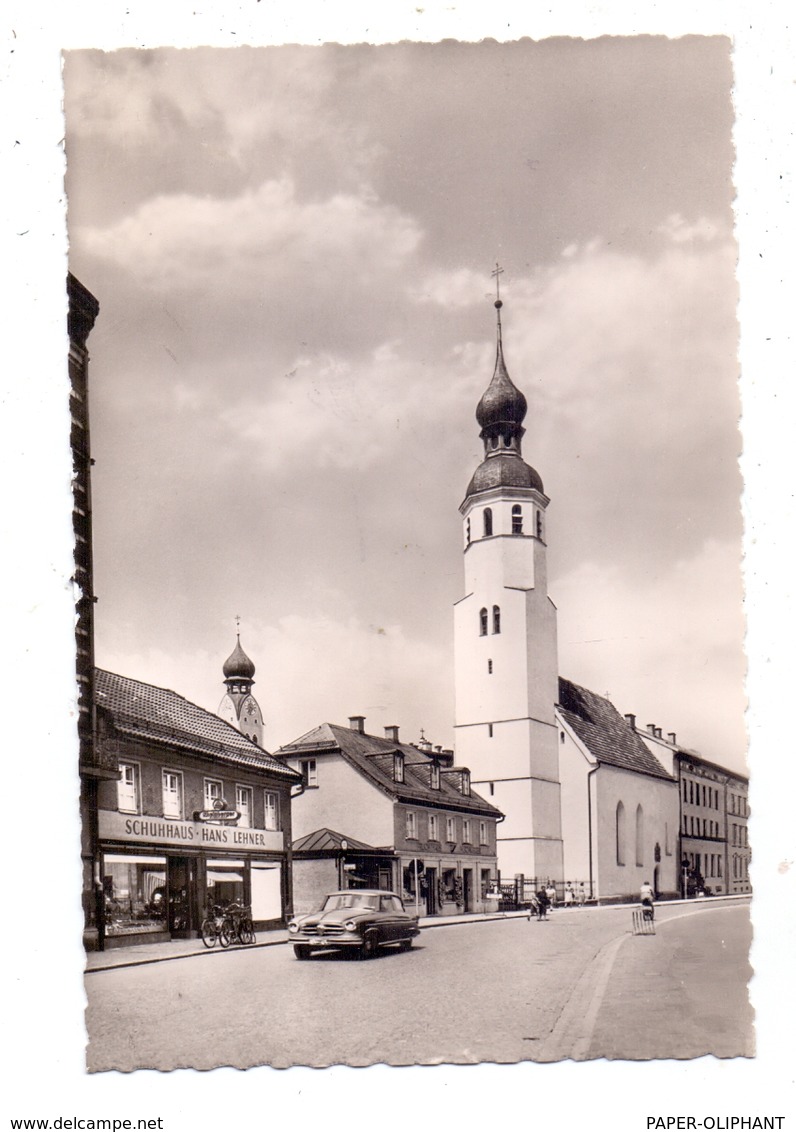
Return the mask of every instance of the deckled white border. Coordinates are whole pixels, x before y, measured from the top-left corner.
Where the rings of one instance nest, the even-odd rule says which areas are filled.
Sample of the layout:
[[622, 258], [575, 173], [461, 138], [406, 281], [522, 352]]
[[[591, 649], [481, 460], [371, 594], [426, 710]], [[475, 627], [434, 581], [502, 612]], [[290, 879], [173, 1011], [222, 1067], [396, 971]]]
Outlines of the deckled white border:
[[[162, 1116], [169, 1132], [239, 1114], [249, 1127], [351, 1128], [341, 1096], [353, 1092], [363, 1113], [374, 1105], [379, 1129], [414, 1127], [479, 1128], [496, 1123], [643, 1129], [646, 1113], [696, 1115], [770, 1114], [794, 1116], [792, 1063], [794, 878], [794, 754], [789, 712], [793, 613], [794, 367], [793, 204], [794, 45], [787, 3], [563, 3], [536, 10], [526, 2], [404, 5], [385, 0], [362, 3], [185, 2], [93, 0], [38, 6], [27, 0], [12, 0], [5, 22], [0, 84], [2, 135], [4, 362], [0, 379], [4, 514], [10, 533], [4, 552], [5, 765], [12, 778], [4, 798], [6, 910], [16, 924], [35, 925], [13, 935], [6, 969], [12, 1024], [6, 1025], [7, 1115]], [[85, 1076], [83, 1070], [81, 959], [73, 897], [79, 886], [74, 740], [68, 717], [72, 691], [71, 533], [69, 527], [69, 455], [61, 406], [65, 403], [64, 277], [66, 270], [60, 70], [60, 50], [79, 47], [340, 42], [617, 35], [640, 34], [729, 34], [735, 43], [741, 303], [746, 559], [755, 903], [754, 1002], [759, 1014], [758, 1056], [754, 1061], [447, 1068], [428, 1070], [306, 1070]]]

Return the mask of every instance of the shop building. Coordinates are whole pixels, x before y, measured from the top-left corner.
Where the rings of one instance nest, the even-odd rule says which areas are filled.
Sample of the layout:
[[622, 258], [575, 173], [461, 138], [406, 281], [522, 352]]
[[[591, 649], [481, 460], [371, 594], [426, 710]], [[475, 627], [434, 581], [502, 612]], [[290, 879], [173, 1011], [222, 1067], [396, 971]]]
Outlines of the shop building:
[[301, 775], [219, 718], [169, 690], [97, 669], [95, 673], [96, 743], [104, 758], [118, 767], [115, 781], [100, 781], [97, 793], [98, 872], [104, 900], [104, 946], [196, 937], [207, 906], [238, 900], [251, 906], [255, 929], [283, 926], [292, 909], [290, 862], [292, 792], [301, 786]]
[[337, 888], [376, 887], [397, 892], [421, 916], [486, 910], [486, 895], [497, 881], [496, 832], [502, 813], [471, 789], [469, 769], [453, 765], [453, 753], [424, 740], [417, 744], [400, 743], [398, 726], [386, 726], [384, 738], [366, 734], [364, 717], [352, 716], [347, 727], [325, 723], [280, 749], [277, 754], [303, 775], [305, 788], [293, 807], [294, 850], [293, 873], [295, 911], [313, 910], [322, 894]]

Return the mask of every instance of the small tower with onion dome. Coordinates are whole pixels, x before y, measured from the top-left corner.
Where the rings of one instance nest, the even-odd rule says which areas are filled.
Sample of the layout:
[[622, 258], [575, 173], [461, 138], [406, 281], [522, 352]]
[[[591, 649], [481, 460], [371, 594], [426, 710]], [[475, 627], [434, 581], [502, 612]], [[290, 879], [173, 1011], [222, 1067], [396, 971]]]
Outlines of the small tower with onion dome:
[[499, 289], [500, 271], [497, 267], [497, 350], [493, 376], [475, 411], [485, 456], [474, 472], [462, 503], [465, 596], [455, 605], [454, 631], [456, 760], [471, 769], [473, 788], [507, 815], [498, 828], [498, 862], [502, 875], [562, 879], [563, 867], [557, 727], [554, 712], [558, 696], [557, 612], [547, 593], [546, 512], [549, 503], [539, 473], [523, 460], [521, 445], [528, 408], [525, 396], [512, 382], [504, 360]]
[[254, 681], [255, 665], [243, 650], [240, 641], [240, 623], [237, 617], [237, 639], [235, 649], [223, 664], [223, 673], [226, 690], [216, 714], [261, 747], [263, 739], [263, 717], [259, 704], [251, 692]]

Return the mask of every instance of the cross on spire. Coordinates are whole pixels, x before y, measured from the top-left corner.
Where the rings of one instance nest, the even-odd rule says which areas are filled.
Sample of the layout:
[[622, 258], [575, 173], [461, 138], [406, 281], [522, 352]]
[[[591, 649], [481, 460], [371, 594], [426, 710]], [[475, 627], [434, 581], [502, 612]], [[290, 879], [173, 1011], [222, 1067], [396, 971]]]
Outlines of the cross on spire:
[[500, 293], [499, 288], [500, 282], [499, 277], [505, 270], [498, 265], [500, 264], [496, 262], [496, 267], [491, 273], [492, 278], [494, 278], [496, 283], [497, 299], [498, 303], [500, 300]]
[[241, 620], [240, 615], [235, 614], [236, 626], [236, 630], [239, 637], [240, 629], [240, 622]]

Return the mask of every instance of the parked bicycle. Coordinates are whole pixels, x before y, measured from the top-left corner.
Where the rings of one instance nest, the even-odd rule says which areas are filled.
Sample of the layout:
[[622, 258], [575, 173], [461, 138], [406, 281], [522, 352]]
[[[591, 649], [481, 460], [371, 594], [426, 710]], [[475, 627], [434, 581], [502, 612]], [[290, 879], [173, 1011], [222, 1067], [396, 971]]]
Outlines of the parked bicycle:
[[213, 905], [206, 913], [201, 925], [201, 935], [204, 945], [208, 948], [215, 948], [216, 942], [220, 942], [223, 947], [229, 946], [228, 928], [225, 919], [225, 911], [220, 905]]
[[[251, 907], [234, 902], [226, 907], [224, 919], [225, 934], [230, 942], [238, 942], [244, 945], [255, 943], [255, 936], [251, 914]], [[219, 941], [225, 946], [222, 937]]]

